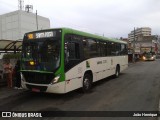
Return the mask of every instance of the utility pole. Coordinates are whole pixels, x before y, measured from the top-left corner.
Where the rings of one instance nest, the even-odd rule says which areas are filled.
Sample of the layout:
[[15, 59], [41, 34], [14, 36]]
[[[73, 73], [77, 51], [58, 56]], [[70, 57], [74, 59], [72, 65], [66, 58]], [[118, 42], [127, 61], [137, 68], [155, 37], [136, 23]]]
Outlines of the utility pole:
[[36, 11], [36, 21], [37, 31], [38, 29], [38, 21], [37, 10]]
[[134, 28], [134, 34], [133, 47], [133, 59], [132, 60], [134, 64], [135, 62], [135, 26]]
[[19, 10], [23, 10], [24, 8], [24, 1], [22, 0], [18, 0], [18, 8]]

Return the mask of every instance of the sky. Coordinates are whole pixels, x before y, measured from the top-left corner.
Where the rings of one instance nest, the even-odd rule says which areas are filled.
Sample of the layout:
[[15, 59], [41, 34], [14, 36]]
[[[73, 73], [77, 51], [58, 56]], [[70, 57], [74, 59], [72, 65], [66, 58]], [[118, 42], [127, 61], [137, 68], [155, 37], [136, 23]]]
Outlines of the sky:
[[[129, 33], [135, 28], [146, 27], [150, 27], [152, 30], [152, 34], [155, 35], [160, 35], [160, 0], [24, 0], [24, 6], [28, 4], [33, 6], [33, 10], [34, 14], [38, 10], [38, 15], [46, 17], [50, 19], [51, 28], [63, 27], [67, 27], [95, 34], [102, 35], [113, 38], [121, 38], [119, 37], [127, 38]], [[18, 10], [18, 0], [0, 0], [0, 15], [3, 14], [17, 10]]]

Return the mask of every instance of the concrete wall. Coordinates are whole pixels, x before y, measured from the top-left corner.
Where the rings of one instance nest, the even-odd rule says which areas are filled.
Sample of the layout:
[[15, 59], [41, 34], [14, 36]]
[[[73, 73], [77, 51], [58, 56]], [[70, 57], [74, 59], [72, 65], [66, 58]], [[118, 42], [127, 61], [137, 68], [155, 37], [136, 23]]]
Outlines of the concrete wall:
[[[16, 11], [2, 15], [0, 15], [0, 39], [16, 40], [23, 39], [24, 34], [27, 32], [33, 31], [37, 30], [36, 15], [37, 14], [32, 13], [28, 13], [24, 11], [23, 11], [20, 10]], [[40, 16], [38, 16], [38, 27], [41, 31], [41, 29], [46, 29], [50, 28], [50, 20], [47, 18]]]

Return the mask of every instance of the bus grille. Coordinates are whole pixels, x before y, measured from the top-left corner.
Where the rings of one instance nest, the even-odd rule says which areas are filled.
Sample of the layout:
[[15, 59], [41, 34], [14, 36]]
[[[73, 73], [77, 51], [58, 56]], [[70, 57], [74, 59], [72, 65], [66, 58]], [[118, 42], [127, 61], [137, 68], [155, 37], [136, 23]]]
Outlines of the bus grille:
[[30, 85], [26, 84], [26, 85], [28, 89], [32, 90], [32, 88], [36, 88], [37, 89], [41, 91], [39, 92], [45, 92], [47, 90], [47, 86], [38, 86]]
[[26, 82], [38, 84], [50, 84], [54, 77], [54, 75], [53, 74], [49, 74], [45, 73], [46, 74], [42, 73], [30, 72], [23, 72], [24, 77], [26, 81]]

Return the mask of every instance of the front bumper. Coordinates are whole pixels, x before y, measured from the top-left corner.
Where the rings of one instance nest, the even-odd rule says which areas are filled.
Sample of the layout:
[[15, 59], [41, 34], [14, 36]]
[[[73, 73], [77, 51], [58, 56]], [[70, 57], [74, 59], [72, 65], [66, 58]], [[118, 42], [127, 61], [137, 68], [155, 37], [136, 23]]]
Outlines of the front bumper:
[[53, 84], [47, 84], [49, 85], [43, 84], [35, 84], [22, 81], [22, 88], [30, 90], [34, 92], [42, 92], [53, 93], [57, 93], [61, 94], [65, 93], [65, 82], [61, 82]]

